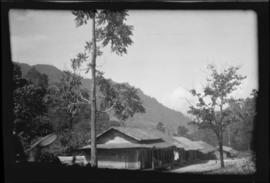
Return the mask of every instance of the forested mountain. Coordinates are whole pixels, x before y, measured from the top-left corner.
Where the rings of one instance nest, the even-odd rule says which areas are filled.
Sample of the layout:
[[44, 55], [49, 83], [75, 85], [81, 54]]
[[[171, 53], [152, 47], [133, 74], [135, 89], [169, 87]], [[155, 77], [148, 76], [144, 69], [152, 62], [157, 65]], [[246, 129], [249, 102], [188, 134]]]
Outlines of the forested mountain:
[[[189, 119], [185, 115], [180, 112], [171, 109], [158, 102], [155, 98], [145, 95], [142, 90], [138, 89], [138, 94], [142, 101], [144, 108], [145, 106], [146, 112], [144, 113], [136, 113], [133, 117], [126, 120], [125, 123], [128, 126], [147, 127], [151, 127], [155, 128], [158, 123], [160, 122], [164, 123], [168, 133], [172, 134], [175, 133], [179, 125], [186, 126], [189, 130], [193, 131], [193, 127], [188, 124]], [[20, 67], [22, 72], [22, 76], [25, 76], [27, 72], [32, 68], [30, 67], [35, 67], [40, 73], [48, 75], [48, 80], [49, 84], [55, 83], [60, 81], [61, 76], [63, 73], [62, 71], [51, 65], [40, 64], [31, 66], [27, 64], [21, 63], [17, 63]], [[90, 79], [83, 79], [82, 82], [83, 88], [90, 89], [90, 85], [91, 81]], [[111, 116], [111, 120], [116, 120], [112, 115]]]

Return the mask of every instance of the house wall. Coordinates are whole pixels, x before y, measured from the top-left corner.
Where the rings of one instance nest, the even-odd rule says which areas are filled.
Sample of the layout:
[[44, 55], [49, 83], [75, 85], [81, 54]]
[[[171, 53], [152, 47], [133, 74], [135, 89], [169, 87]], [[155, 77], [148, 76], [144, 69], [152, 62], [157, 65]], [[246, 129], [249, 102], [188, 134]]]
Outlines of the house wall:
[[214, 152], [210, 152], [206, 153], [198, 152], [198, 154], [197, 159], [204, 160], [216, 159], [216, 156]]
[[[215, 151], [215, 153], [214, 153], [217, 159], [220, 159], [220, 152], [219, 151]], [[223, 152], [223, 159], [227, 159], [228, 158], [228, 154], [225, 152]]]
[[[167, 167], [171, 166], [174, 160], [174, 157], [173, 150], [169, 148], [159, 149], [139, 149], [132, 148], [128, 149], [98, 149], [97, 155], [98, 161], [98, 167], [103, 168], [129, 169], [147, 169]], [[90, 162], [90, 152], [85, 151], [86, 160]]]
[[152, 164], [152, 155], [153, 157], [152, 150], [150, 149], [140, 149], [138, 152], [138, 160], [140, 165], [140, 169], [151, 169], [153, 165]]
[[173, 148], [163, 148], [159, 149], [155, 149], [153, 150], [154, 166], [156, 168], [166, 168], [171, 167], [174, 161], [174, 152]]
[[185, 152], [185, 161], [190, 162], [188, 161], [193, 161], [196, 157], [196, 151], [192, 150], [189, 150]]
[[186, 162], [185, 158], [186, 160], [186, 154], [187, 152], [183, 149], [179, 149], [177, 150], [179, 154], [179, 157], [178, 162], [183, 163], [185, 160]]
[[177, 151], [179, 155], [179, 157], [177, 161], [179, 163], [184, 163], [192, 161], [200, 158], [200, 156], [199, 151], [195, 150], [189, 150], [179, 149], [178, 147]]
[[[137, 149], [98, 149], [97, 155], [98, 163], [98, 167], [101, 168], [106, 168], [125, 169], [139, 169], [140, 167], [140, 163], [138, 158], [139, 156], [139, 150]], [[89, 162], [90, 160], [90, 155], [86, 155], [86, 158]]]

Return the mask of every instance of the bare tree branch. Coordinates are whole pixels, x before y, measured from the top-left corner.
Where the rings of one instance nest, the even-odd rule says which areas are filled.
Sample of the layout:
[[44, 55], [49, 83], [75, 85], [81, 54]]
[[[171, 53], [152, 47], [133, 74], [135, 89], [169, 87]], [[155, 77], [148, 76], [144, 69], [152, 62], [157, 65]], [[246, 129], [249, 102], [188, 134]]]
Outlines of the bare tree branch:
[[186, 102], [191, 106], [193, 106], [189, 100], [185, 97]]
[[81, 92], [79, 90], [79, 94], [81, 99], [89, 104], [91, 103], [91, 101], [82, 96]]
[[79, 102], [80, 101], [72, 103], [71, 103], [67, 106], [69, 107], [73, 105], [79, 105], [83, 104], [84, 105], [89, 105], [89, 103]]
[[116, 101], [111, 107], [103, 111], [99, 111], [102, 112], [108, 112], [113, 109], [113, 108], [116, 104]]

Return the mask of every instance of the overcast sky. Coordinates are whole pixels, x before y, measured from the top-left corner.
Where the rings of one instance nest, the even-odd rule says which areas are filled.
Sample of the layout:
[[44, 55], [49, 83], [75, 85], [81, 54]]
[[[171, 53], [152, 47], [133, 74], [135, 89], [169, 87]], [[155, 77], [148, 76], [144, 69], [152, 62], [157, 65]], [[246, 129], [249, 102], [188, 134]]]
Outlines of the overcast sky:
[[[257, 88], [258, 77], [257, 74], [257, 25], [256, 14], [251, 11], [162, 11], [131, 10], [127, 19], [127, 23], [134, 26], [133, 37], [134, 44], [128, 48], [128, 55], [118, 56], [111, 53], [109, 48], [104, 49], [104, 55], [97, 60], [98, 69], [105, 72], [105, 77], [110, 78], [118, 82], [127, 82], [134, 86], [139, 88], [146, 94], [155, 98], [168, 107], [185, 113], [189, 105], [188, 101], [192, 101], [191, 97], [187, 91], [193, 88], [199, 89], [205, 82], [206, 78], [209, 74], [206, 68], [208, 64], [215, 64], [219, 70], [232, 65], [241, 67], [239, 72], [248, 77], [237, 92], [233, 93], [237, 97], [244, 97], [248, 96], [253, 88]], [[70, 69], [70, 59], [75, 57], [78, 52], [83, 51], [85, 41], [91, 40], [91, 26], [88, 25], [76, 28], [73, 16], [70, 11], [10, 10], [10, 24], [12, 55], [13, 61], [27, 63], [31, 65], [38, 64], [48, 64], [53, 65], [60, 69]], [[91, 78], [90, 73], [84, 77]]]

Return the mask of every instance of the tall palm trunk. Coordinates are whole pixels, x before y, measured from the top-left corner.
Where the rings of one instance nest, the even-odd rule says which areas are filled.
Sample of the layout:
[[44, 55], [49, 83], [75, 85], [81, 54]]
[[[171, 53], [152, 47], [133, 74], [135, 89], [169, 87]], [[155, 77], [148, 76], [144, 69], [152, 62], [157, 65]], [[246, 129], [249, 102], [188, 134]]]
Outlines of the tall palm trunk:
[[92, 80], [91, 97], [91, 166], [93, 167], [97, 167], [96, 145], [96, 43], [95, 26], [95, 14], [92, 20], [92, 37], [93, 49], [91, 61]]

